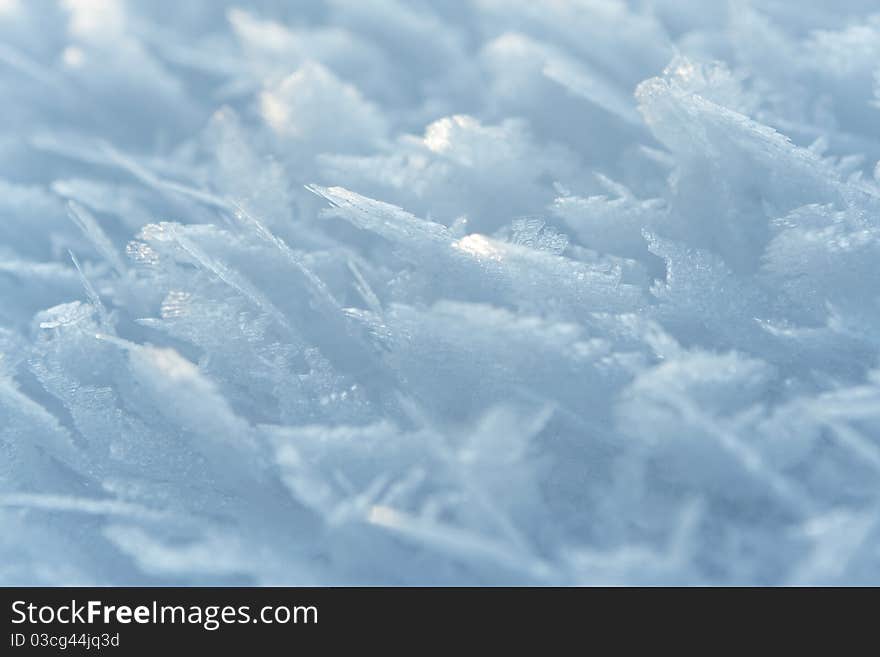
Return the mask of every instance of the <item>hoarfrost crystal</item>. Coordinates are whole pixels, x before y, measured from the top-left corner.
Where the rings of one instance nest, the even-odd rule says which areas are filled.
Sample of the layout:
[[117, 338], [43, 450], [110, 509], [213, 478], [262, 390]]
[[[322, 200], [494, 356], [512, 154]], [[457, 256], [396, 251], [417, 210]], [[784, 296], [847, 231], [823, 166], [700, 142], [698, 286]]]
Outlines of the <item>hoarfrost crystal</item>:
[[870, 1], [732, 2], [573, 0], [568, 2], [387, 0], [228, 1], [50, 0], [0, 3], [0, 547], [0, 584], [880, 584], [880, 101], [880, 15]]

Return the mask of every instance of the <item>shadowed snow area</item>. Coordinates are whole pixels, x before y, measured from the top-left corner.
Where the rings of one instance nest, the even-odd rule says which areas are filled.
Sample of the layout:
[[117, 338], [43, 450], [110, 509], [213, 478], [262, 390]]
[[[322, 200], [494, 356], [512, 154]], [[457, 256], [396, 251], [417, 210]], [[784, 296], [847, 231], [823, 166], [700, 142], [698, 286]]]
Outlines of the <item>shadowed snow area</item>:
[[694, 0], [184, 0], [0, 0], [0, 584], [384, 584], [880, 584], [880, 42], [880, 9], [875, 0], [705, 2]]

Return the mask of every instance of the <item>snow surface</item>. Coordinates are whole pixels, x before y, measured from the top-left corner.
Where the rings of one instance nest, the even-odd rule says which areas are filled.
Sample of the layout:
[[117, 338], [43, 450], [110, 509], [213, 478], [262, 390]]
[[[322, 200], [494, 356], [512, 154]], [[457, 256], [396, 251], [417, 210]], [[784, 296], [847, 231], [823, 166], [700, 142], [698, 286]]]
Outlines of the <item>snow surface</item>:
[[527, 0], [238, 0], [0, 0], [0, 584], [880, 584], [880, 73], [880, 8], [875, 1]]

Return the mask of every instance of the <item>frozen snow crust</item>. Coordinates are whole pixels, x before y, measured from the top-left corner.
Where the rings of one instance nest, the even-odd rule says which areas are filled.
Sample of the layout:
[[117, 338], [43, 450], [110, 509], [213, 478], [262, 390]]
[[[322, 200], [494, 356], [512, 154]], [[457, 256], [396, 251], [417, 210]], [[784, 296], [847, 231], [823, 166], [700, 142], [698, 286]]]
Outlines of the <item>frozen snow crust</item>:
[[880, 584], [880, 172], [880, 14], [875, 0], [822, 2], [661, 0], [281, 1], [0, 0], [0, 584]]

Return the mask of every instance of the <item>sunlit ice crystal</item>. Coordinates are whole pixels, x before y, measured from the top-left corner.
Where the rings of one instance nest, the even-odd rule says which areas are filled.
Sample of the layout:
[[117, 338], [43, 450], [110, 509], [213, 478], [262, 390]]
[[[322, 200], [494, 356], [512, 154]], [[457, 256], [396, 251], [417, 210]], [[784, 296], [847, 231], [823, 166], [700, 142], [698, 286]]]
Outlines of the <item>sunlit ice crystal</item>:
[[880, 346], [877, 261], [880, 250], [879, 16], [870, 2], [736, 3], [585, 1], [560, 2], [312, 0], [291, 7], [265, 1], [152, 3], [123, 0], [0, 1], [0, 360], [0, 584], [231, 584], [282, 585], [879, 584]]

